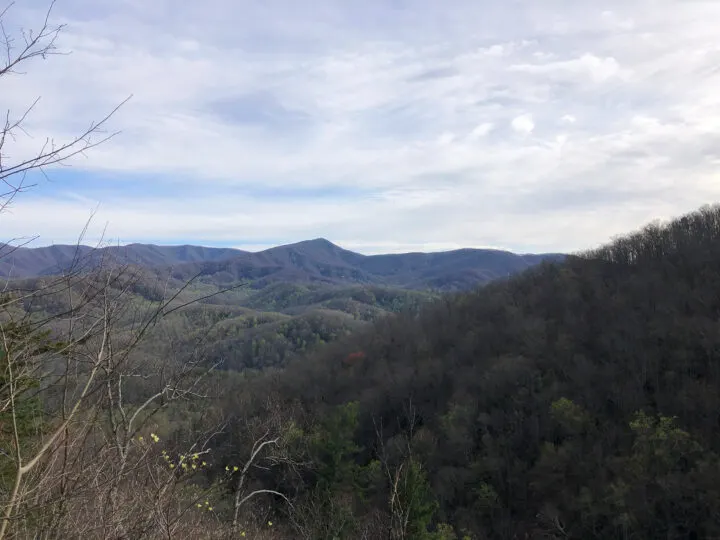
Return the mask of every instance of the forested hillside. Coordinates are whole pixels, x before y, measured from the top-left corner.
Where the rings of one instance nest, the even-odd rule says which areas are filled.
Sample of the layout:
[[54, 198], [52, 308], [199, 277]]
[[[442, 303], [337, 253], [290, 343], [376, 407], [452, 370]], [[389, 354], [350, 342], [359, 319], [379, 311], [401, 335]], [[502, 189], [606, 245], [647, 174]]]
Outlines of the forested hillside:
[[[312, 538], [355, 537], [377, 518], [384, 521], [388, 537], [449, 538], [454, 534], [476, 538], [712, 538], [720, 535], [720, 273], [720, 207], [706, 208], [664, 226], [651, 225], [600, 249], [571, 257], [563, 264], [544, 264], [510, 280], [439, 300], [416, 316], [406, 315], [384, 320], [311, 358], [293, 364], [283, 373], [254, 381], [244, 390], [259, 397], [272, 391], [310, 434], [307, 443], [314, 467], [299, 480], [278, 475], [263, 481], [294, 495], [294, 512], [306, 511]], [[316, 436], [326, 441], [321, 448], [312, 446]]]
[[85, 268], [96, 266], [102, 263], [103, 259], [110, 258], [145, 267], [163, 267], [201, 261], [205, 262], [229, 259], [245, 253], [239, 250], [226, 248], [211, 248], [187, 245], [175, 246], [162, 246], [143, 244], [132, 244], [125, 246], [108, 246], [97, 248], [84, 245], [57, 245], [35, 248], [25, 245], [0, 244], [0, 277], [23, 278], [56, 275], [77, 267], [80, 260]]
[[324, 239], [317, 239], [277, 247], [254, 253], [228, 248], [209, 248], [198, 246], [164, 246], [137, 244], [93, 248], [86, 246], [61, 245], [35, 248], [0, 244], [0, 277], [23, 278], [55, 275], [80, 270], [90, 270], [112, 261], [116, 264], [128, 264], [154, 270], [161, 275], [171, 271], [174, 278], [183, 282], [194, 278], [207, 285], [225, 287], [238, 283], [253, 284], [255, 289], [278, 283], [342, 285], [346, 286], [361, 285], [439, 291], [462, 290], [519, 272], [544, 260], [557, 260], [563, 257], [559, 254], [521, 255], [499, 250], [467, 249], [434, 253], [413, 253], [366, 256], [343, 249]]
[[[664, 225], [652, 225], [598, 249], [543, 264], [475, 290], [430, 298], [409, 291], [272, 284], [259, 290], [241, 287], [221, 294], [199, 282], [169, 295], [133, 267], [107, 267], [101, 273], [15, 283], [3, 300], [4, 369], [2, 449], [18, 446], [32, 456], [33, 477], [6, 459], [0, 472], [0, 490], [17, 498], [6, 522], [18, 539], [34, 531], [48, 538], [105, 538], [115, 530], [134, 538], [159, 538], [164, 526], [172, 538], [334, 538], [485, 539], [556, 538], [710, 538], [720, 535], [720, 206], [708, 207]], [[11, 491], [18, 477], [24, 490]], [[258, 310], [271, 301], [273, 311]]]
[[[218, 363], [218, 369], [229, 370], [260, 369], [271, 367], [282, 367], [292, 360], [302, 358], [317, 347], [337, 340], [363, 328], [372, 322], [390, 314], [406, 311], [415, 313], [426, 303], [436, 298], [437, 294], [379, 287], [341, 287], [317, 284], [274, 283], [258, 290], [241, 287], [193, 304], [164, 318], [156, 330], [158, 346], [172, 343], [173, 347], [199, 347], [206, 361]], [[199, 293], [190, 288], [189, 302]], [[205, 291], [201, 285], [198, 291]]]
[[[169, 301], [168, 312], [154, 325], [152, 337], [139, 344], [139, 350], [149, 349], [164, 357], [169, 349], [198, 349], [205, 360], [224, 370], [263, 369], [269, 367], [280, 367], [321, 345], [334, 341], [351, 333], [386, 315], [403, 311], [416, 312], [426, 303], [438, 297], [436, 293], [372, 286], [343, 287], [323, 284], [272, 283], [259, 289], [257, 284], [236, 283], [226, 288], [193, 280], [184, 283], [170, 279], [164, 274], [156, 275], [131, 266], [118, 266], [117, 270], [124, 273], [129, 281], [123, 292], [126, 302], [136, 309], [148, 309], [157, 302]], [[24, 312], [36, 319], [47, 318], [53, 331], [63, 327], [55, 318], [58, 314], [73, 312], [72, 296], [54, 294], [28, 295], [22, 302]], [[39, 279], [17, 280], [10, 285], [11, 290], [41, 290], [58, 278], [51, 276]], [[83, 294], [78, 290], [83, 284], [83, 272], [76, 272], [75, 294]], [[168, 283], [174, 284], [175, 289], [168, 289]], [[82, 262], [79, 268], [87, 268]]]
[[[560, 255], [522, 255], [490, 250], [463, 250], [441, 253], [417, 253], [368, 257], [342, 249], [321, 239], [275, 248], [257, 253], [192, 246], [159, 246], [135, 244], [127, 246], [92, 249], [85, 246], [55, 246], [37, 249], [0, 247], [0, 272], [7, 275], [42, 276], [8, 280], [9, 287], [38, 290], [61, 275], [80, 277], [109, 267], [122, 268], [134, 277], [126, 294], [131, 294], [135, 305], [163, 301], [171, 290], [180, 290], [179, 296], [173, 300], [173, 306], [188, 304], [184, 309], [163, 317], [151, 348], [158, 354], [164, 354], [162, 345], [171, 343], [174, 348], [200, 348], [205, 358], [222, 369], [258, 369], [283, 366], [289, 361], [359, 329], [386, 314], [417, 310], [425, 302], [438, 297], [442, 290], [464, 289], [516, 273], [545, 259], [556, 260]], [[52, 295], [29, 296], [24, 303], [27, 312], [50, 317], [71, 307], [68, 299]]]

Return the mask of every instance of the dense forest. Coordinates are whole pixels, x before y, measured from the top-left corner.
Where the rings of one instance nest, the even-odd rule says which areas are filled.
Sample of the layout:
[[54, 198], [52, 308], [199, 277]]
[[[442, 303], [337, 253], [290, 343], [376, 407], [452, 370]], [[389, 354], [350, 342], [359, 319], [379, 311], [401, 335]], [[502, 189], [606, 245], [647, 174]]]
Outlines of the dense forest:
[[[720, 331], [720, 206], [713, 205], [663, 225], [655, 224], [594, 250], [546, 263], [472, 291], [441, 296], [346, 328], [341, 334], [313, 325], [314, 310], [294, 316], [274, 312], [263, 322], [254, 311], [242, 313], [222, 303], [169, 307], [128, 356], [136, 366], [113, 380], [123, 385], [126, 410], [142, 410], [142, 427], [127, 431], [126, 457], [136, 453], [138, 477], [119, 465], [108, 478], [117, 478], [112, 497], [119, 499], [137, 489], [156, 502], [139, 505], [121, 520], [127, 538], [161, 537], [156, 512], [173, 515], [170, 537], [341, 538], [515, 539], [528, 538], [709, 538], [720, 536]], [[76, 479], [78, 497], [56, 479], [37, 500], [26, 496], [10, 521], [19, 531], [40, 531], [42, 537], [71, 537], [83, 513], [115, 523], [106, 506], [86, 508], [86, 497], [104, 488]], [[14, 388], [16, 431], [3, 419], [2, 449], [12, 449], [14, 433], [30, 448], [36, 448], [61, 421], [56, 410], [63, 398], [34, 371], [26, 371], [22, 389]], [[68, 355], [59, 326], [36, 332], [30, 321], [49, 310], [11, 304], [7, 298], [4, 335], [21, 344], [25, 364], [42, 357], [67, 377], [59, 360]], [[261, 365], [220, 367], [216, 347], [234, 335], [249, 358], [258, 353], [253, 331], [264, 324], [297, 345], [293, 359]], [[118, 418], [111, 413], [119, 394], [98, 389], [91, 408], [83, 408], [84, 452], [103, 454], [100, 433], [117, 433]], [[119, 334], [136, 335], [138, 300], [136, 294], [117, 317]], [[139, 407], [149, 400], [167, 372], [178, 377], [151, 410]], [[135, 291], [136, 278], [125, 277], [102, 288], [105, 303], [111, 291]], [[6, 494], [14, 476], [11, 463], [5, 460], [0, 481]], [[316, 304], [335, 300], [326, 292], [304, 291]], [[82, 537], [108, 537], [108, 529], [86, 526]], [[293, 295], [277, 295], [286, 310], [298, 307]], [[88, 276], [77, 278], [86, 287], [75, 295], [88, 297]], [[90, 412], [100, 415], [92, 430], [87, 424]], [[307, 335], [322, 336], [310, 348]], [[364, 300], [382, 304], [375, 292]], [[81, 369], [75, 383], [87, 380]]]
[[271, 392], [307, 431], [306, 450], [314, 467], [298, 482], [281, 475], [264, 481], [295, 495], [295, 508], [311, 509], [312, 538], [357, 537], [374, 519], [384, 523], [383, 537], [434, 538], [712, 538], [720, 535], [720, 362], [720, 207], [707, 207], [663, 226], [654, 224], [595, 250], [569, 257], [565, 262], [545, 264], [475, 291], [442, 298], [417, 314], [388, 318], [311, 357], [247, 386], [259, 403]]
[[236, 289], [191, 306], [168, 316], [161, 322], [157, 331], [159, 344], [172, 342], [176, 346], [201, 346], [204, 358], [218, 363], [218, 368], [226, 370], [259, 369], [284, 366], [293, 359], [302, 358], [318, 346], [335, 341], [367, 326], [373, 321], [392, 313], [416, 312], [426, 303], [437, 297], [436, 293], [374, 287], [332, 287], [324, 285], [305, 285], [289, 283], [274, 283], [258, 290]]

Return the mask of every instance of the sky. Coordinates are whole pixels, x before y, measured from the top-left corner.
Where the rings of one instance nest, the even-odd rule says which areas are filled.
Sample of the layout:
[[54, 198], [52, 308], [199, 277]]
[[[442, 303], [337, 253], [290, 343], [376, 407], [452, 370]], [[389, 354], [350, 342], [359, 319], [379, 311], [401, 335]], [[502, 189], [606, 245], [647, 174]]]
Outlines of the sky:
[[[720, 2], [693, 0], [445, 0], [206, 0], [200, 3], [157, 0], [57, 0], [49, 22], [66, 25], [56, 43], [64, 55], [29, 61], [17, 74], [0, 77], [0, 108], [17, 117], [39, 96], [40, 100], [2, 151], [5, 166], [38, 151], [46, 139], [68, 140], [132, 95], [106, 125], [115, 137], [60, 167], [48, 167], [33, 188], [0, 213], [0, 240], [38, 236], [31, 246], [75, 242], [90, 217], [85, 242], [195, 244], [256, 250], [320, 236], [361, 253], [449, 250], [464, 247], [490, 247], [522, 252], [569, 252], [594, 247], [656, 219], [666, 220], [720, 200]], [[18, 0], [2, 18], [6, 32], [19, 37], [19, 29], [41, 27], [48, 0]]]

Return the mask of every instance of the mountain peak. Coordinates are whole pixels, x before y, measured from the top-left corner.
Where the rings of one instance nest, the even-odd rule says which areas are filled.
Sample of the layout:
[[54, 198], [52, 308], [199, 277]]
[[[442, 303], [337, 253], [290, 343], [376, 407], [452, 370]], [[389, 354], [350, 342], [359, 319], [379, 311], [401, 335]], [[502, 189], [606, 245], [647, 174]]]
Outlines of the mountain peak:
[[340, 246], [338, 246], [327, 239], [326, 238], [318, 237], [320, 238], [311, 239], [300, 243], [305, 243], [319, 246], [332, 247], [336, 248]]
[[314, 251], [319, 250], [332, 252], [345, 251], [341, 247], [324, 238], [316, 238], [314, 239], [306, 240], [283, 246], [279, 246], [282, 248], [300, 248], [311, 249]]

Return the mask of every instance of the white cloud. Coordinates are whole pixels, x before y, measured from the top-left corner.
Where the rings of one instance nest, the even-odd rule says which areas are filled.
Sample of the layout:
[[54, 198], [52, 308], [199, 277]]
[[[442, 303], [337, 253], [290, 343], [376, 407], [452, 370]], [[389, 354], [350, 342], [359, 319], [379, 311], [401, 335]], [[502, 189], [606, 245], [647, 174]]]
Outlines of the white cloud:
[[525, 114], [516, 117], [512, 119], [511, 123], [511, 127], [518, 133], [527, 135], [533, 132], [535, 125], [533, 118], [531, 114]]
[[593, 83], [601, 83], [616, 77], [626, 75], [615, 58], [607, 57], [602, 58], [590, 53], [586, 53], [579, 57], [566, 60], [532, 64], [518, 64], [510, 66], [509, 70], [535, 75], [544, 75], [551, 79], [564, 80], [575, 82], [583, 82], [579, 77], [587, 76]]
[[[43, 241], [71, 241], [97, 200], [101, 202], [96, 221], [109, 224], [108, 235], [133, 242], [183, 238], [204, 243], [273, 243], [323, 235], [372, 250], [412, 246], [494, 245], [527, 250], [567, 250], [597, 243], [651, 219], [680, 213], [720, 197], [717, 163], [720, 158], [720, 48], [715, 37], [720, 20], [720, 3], [709, 1], [610, 0], [601, 6], [568, 0], [504, 2], [458, 0], [451, 11], [431, 0], [419, 0], [410, 11], [376, 0], [359, 3], [315, 0], [311, 8], [289, 0], [263, 2], [210, 0], [201, 4], [169, 2], [58, 0], [56, 20], [69, 23], [59, 45], [74, 53], [29, 64], [26, 75], [0, 79], [3, 105], [17, 113], [42, 95], [26, 126], [31, 138], [22, 135], [4, 152], [17, 159], [38, 148], [47, 137], [66, 138], [131, 94], [135, 95], [110, 124], [122, 134], [74, 162], [75, 179], [65, 171], [47, 171], [55, 181], [21, 197], [12, 213], [0, 216], [5, 236], [41, 233]], [[46, 1], [28, 0], [11, 8], [10, 30], [36, 22]], [[63, 190], [84, 195], [88, 201], [70, 197]]]
[[493, 129], [494, 125], [488, 122], [486, 122], [479, 125], [472, 130], [468, 136], [470, 140], [477, 140], [487, 136]]

